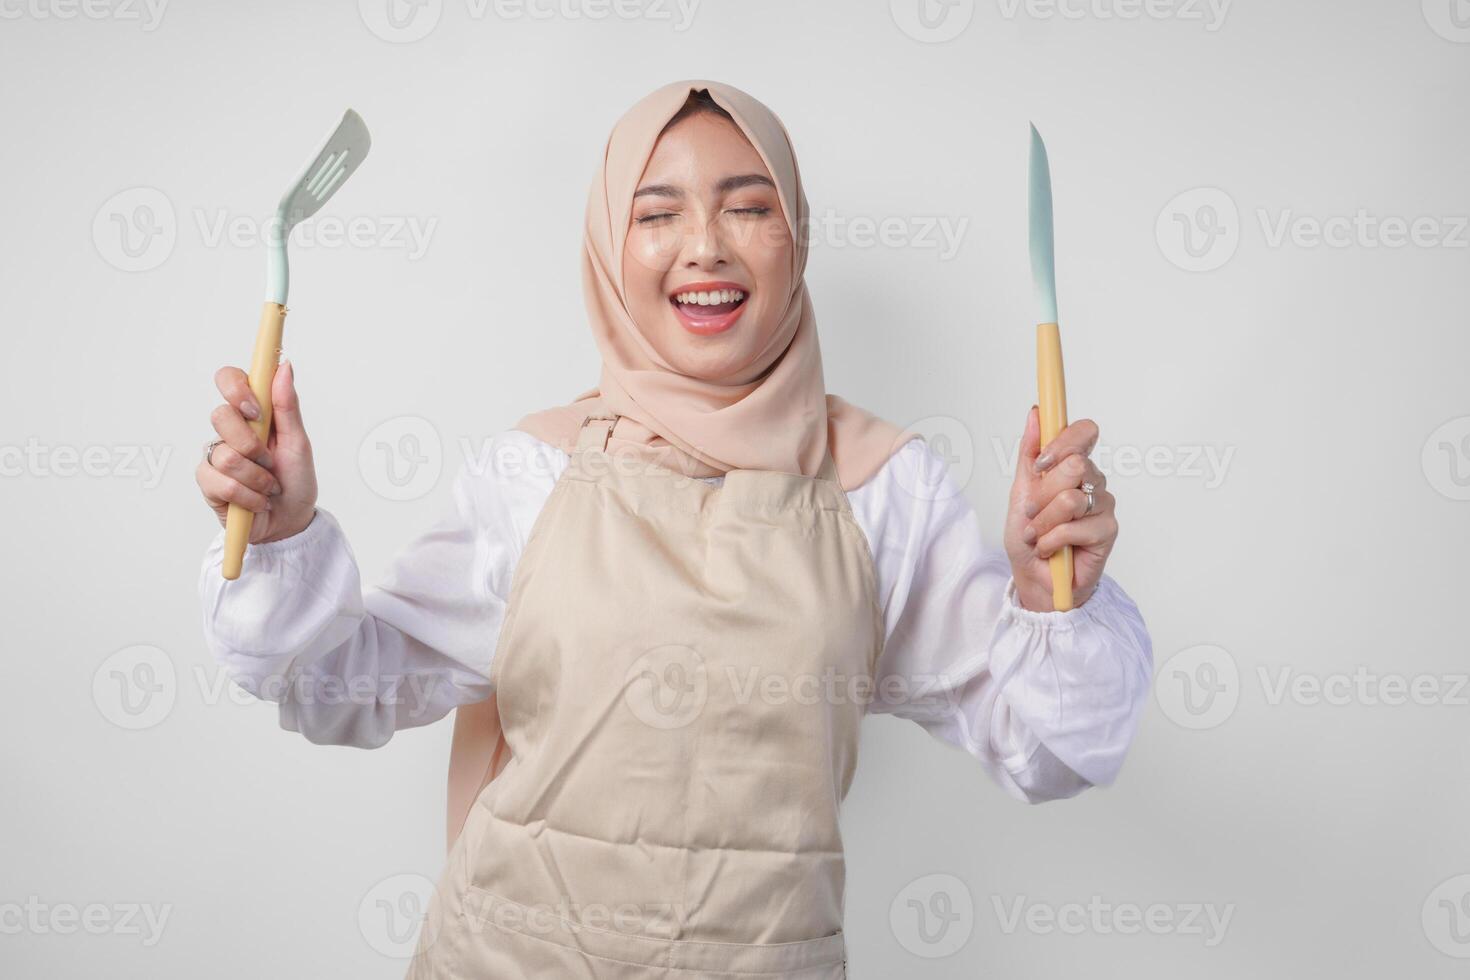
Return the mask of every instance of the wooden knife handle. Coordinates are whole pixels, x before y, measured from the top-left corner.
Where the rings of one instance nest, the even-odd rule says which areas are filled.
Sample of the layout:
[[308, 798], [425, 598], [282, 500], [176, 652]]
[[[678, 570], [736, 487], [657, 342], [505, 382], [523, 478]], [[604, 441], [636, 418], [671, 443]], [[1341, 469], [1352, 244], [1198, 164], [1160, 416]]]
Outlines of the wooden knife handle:
[[[249, 384], [262, 416], [249, 424], [263, 444], [268, 440], [272, 417], [271, 386], [280, 356], [286, 307], [268, 300], [262, 311], [249, 374]], [[224, 580], [236, 580], [240, 575], [254, 517], [254, 513], [232, 502], [228, 507], [222, 571]]]
[[[1057, 323], [1045, 323], [1037, 326], [1038, 400], [1042, 448], [1054, 439], [1067, 424], [1066, 394], [1059, 329]], [[1052, 579], [1054, 610], [1067, 611], [1073, 608], [1073, 582], [1074, 572], [1072, 548], [1069, 544], [1052, 555], [1049, 564]]]

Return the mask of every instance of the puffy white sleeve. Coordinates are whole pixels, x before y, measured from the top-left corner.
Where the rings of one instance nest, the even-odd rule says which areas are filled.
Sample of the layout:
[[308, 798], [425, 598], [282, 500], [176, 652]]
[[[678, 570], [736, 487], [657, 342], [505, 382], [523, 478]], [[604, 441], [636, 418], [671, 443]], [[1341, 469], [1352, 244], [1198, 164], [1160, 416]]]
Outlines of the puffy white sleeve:
[[870, 536], [887, 633], [869, 711], [912, 719], [937, 737], [974, 755], [1008, 793], [1028, 803], [1063, 798], [1115, 780], [1134, 734], [1152, 677], [1152, 644], [1139, 611], [1120, 586], [1106, 575], [1087, 603], [1067, 612], [1034, 613], [1018, 605], [1005, 551], [984, 547], [975, 510], [950, 476], [946, 465], [923, 440], [913, 439], [900, 448], [874, 478], [848, 494], [854, 513]]
[[373, 748], [385, 744], [396, 730], [429, 724], [459, 705], [489, 697], [489, 671], [515, 568], [528, 533], [558, 474], [560, 452], [518, 431], [500, 435], [476, 464], [468, 464], [453, 483], [449, 512], [398, 554], [384, 583], [364, 591], [354, 554], [338, 521], [324, 509], [296, 536], [248, 548], [241, 577], [229, 583], [220, 576], [224, 532], [218, 534], [206, 553], [199, 582], [206, 644], [232, 680], [254, 696], [279, 703], [280, 725], [317, 743]]

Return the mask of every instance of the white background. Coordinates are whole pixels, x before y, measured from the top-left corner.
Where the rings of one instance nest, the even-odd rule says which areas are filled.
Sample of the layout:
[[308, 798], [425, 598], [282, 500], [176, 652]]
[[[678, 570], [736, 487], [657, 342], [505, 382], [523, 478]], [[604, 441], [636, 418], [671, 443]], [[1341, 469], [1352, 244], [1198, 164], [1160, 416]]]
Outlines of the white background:
[[[1124, 528], [1110, 570], [1139, 602], [1155, 639], [1157, 690], [1119, 783], [1074, 800], [1028, 808], [1001, 794], [975, 762], [904, 721], [871, 721], [844, 816], [852, 977], [1463, 976], [1470, 936], [1464, 553], [1470, 542], [1470, 427], [1465, 96], [1470, 82], [1470, 8], [1456, 1], [1240, 0], [1220, 10], [1192, 0], [955, 1], [823, 2], [705, 0], [692, 10], [630, 1], [600, 19], [581, 4], [184, 2], [164, 6], [0, 0], [0, 313], [5, 325], [3, 433], [5, 706], [0, 722], [0, 972], [7, 977], [401, 977], [417, 889], [441, 871], [447, 722], [402, 734], [379, 752], [310, 745], [227, 685], [202, 644], [195, 580], [215, 524], [192, 483], [219, 364], [246, 363], [262, 293], [263, 247], [214, 237], [221, 223], [258, 228], [308, 152], [351, 104], [373, 129], [372, 156], [316, 221], [366, 221], [360, 243], [295, 248], [288, 338], [327, 505], [346, 526], [368, 581], [439, 511], [464, 449], [596, 382], [576, 266], [586, 188], [610, 124], [647, 90], [682, 77], [720, 78], [769, 103], [793, 133], [818, 229], [810, 267], [830, 391], [942, 440], [992, 536], [1002, 519], [1009, 456], [1035, 389], [1024, 214], [1028, 118], [1049, 141], [1055, 187], [1061, 311], [1072, 413], [1098, 419]], [[416, 432], [427, 476], [401, 501], [377, 446]], [[951, 251], [922, 230], [934, 223], [962, 233]], [[863, 223], [891, 228], [887, 244], [864, 238]], [[428, 230], [422, 254], [396, 225]], [[1313, 242], [1312, 222], [1346, 236]], [[1125, 932], [1144, 913], [1161, 927]]]

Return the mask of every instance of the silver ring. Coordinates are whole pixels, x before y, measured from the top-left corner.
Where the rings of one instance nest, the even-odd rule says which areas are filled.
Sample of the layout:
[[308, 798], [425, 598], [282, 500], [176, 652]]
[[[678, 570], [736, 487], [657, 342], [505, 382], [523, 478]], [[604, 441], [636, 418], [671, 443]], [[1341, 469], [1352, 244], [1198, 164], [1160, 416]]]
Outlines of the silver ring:
[[1084, 512], [1084, 516], [1091, 513], [1095, 508], [1095, 485], [1089, 482], [1083, 482], [1079, 487], [1086, 496], [1087, 504]]
[[206, 464], [212, 466], [212, 462], [211, 458], [213, 449], [224, 442], [226, 440], [220, 439], [216, 439], [205, 444], [204, 451], [204, 460]]

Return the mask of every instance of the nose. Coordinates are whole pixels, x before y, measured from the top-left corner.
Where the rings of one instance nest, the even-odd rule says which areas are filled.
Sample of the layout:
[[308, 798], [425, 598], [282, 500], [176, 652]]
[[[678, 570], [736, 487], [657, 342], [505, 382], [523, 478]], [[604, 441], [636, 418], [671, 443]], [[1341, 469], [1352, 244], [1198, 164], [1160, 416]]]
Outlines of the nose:
[[716, 216], [706, 221], [698, 223], [688, 236], [684, 244], [684, 268], [689, 269], [713, 270], [728, 263], [728, 246]]

